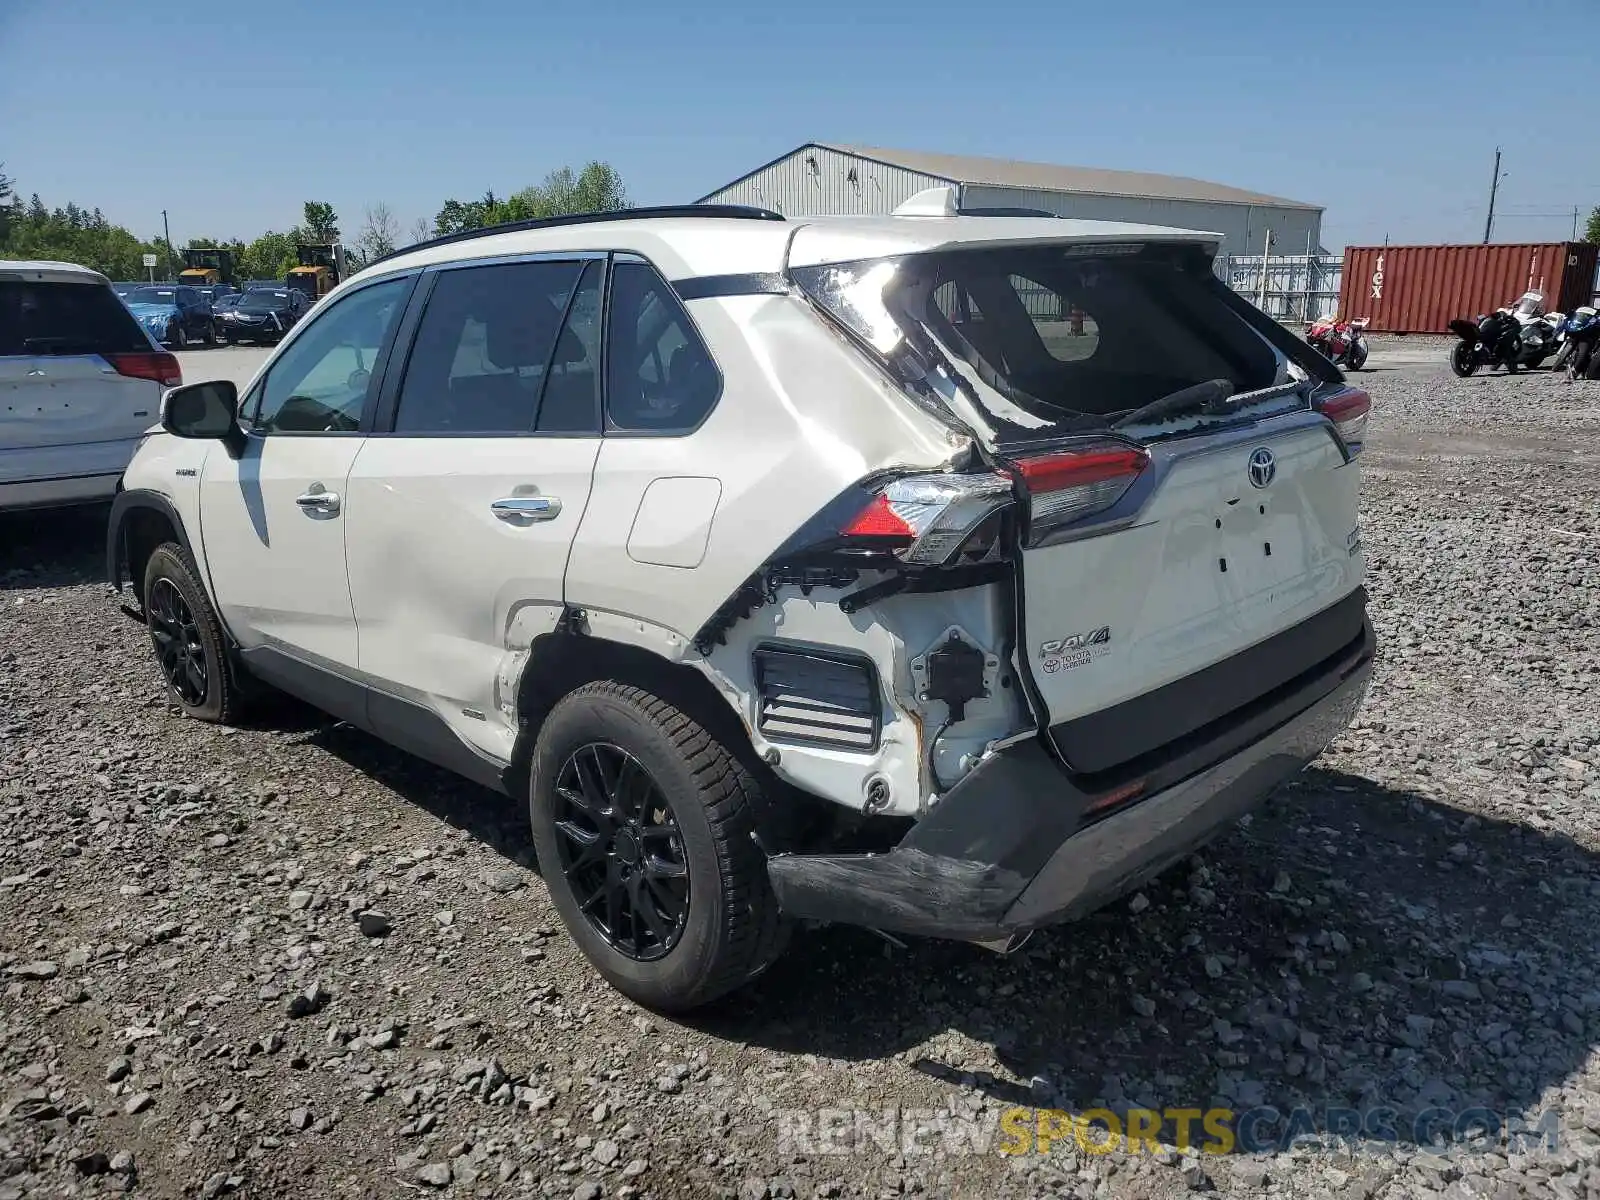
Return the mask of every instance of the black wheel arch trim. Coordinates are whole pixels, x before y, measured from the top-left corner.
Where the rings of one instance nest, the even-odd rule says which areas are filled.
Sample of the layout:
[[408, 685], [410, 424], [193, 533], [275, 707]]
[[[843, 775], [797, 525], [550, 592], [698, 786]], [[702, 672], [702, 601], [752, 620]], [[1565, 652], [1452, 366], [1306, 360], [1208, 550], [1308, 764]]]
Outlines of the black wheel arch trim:
[[161, 493], [148, 489], [124, 489], [119, 480], [108, 520], [106, 558], [107, 580], [112, 592], [120, 594], [124, 583], [123, 570], [126, 559], [125, 533], [129, 515], [135, 511], [148, 510], [160, 513], [172, 526], [180, 543], [194, 560], [193, 550], [182, 518], [171, 501]]
[[[137, 511], [152, 511], [160, 514], [168, 521], [195, 569], [195, 580], [205, 593], [216, 617], [231, 655], [237, 651], [238, 644], [212, 591], [207, 572], [196, 553], [182, 517], [173, 503], [166, 495], [151, 489], [124, 489], [119, 481], [113, 500], [107, 528], [107, 581], [109, 591], [116, 596], [122, 596], [124, 582], [123, 573], [127, 550], [125, 534], [129, 515]], [[138, 583], [130, 578], [127, 582]]]

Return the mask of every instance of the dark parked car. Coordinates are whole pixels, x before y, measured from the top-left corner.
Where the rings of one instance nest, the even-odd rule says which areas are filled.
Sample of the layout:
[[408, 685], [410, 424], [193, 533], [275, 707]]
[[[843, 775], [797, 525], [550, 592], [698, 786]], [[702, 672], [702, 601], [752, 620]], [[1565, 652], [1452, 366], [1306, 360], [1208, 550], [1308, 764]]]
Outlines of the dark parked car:
[[217, 345], [217, 333], [209, 300], [198, 288], [185, 285], [146, 285], [131, 292], [124, 300], [133, 315], [152, 337], [163, 344], [180, 349], [186, 348], [192, 340], [200, 340], [209, 345]]
[[302, 293], [295, 289], [280, 286], [271, 289], [259, 288], [246, 291], [234, 305], [222, 313], [221, 324], [226, 341], [231, 345], [244, 341], [275, 343], [309, 310], [309, 305]]

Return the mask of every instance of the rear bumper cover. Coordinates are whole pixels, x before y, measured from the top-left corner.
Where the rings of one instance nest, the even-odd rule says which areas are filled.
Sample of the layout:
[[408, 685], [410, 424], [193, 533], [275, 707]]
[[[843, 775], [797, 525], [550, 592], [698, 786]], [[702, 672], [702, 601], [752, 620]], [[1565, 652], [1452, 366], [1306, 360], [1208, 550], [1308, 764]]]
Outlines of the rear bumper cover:
[[1366, 693], [1375, 652], [1375, 637], [1364, 618], [1357, 637], [1314, 671], [1289, 682], [1229, 719], [1212, 737], [1196, 740], [1143, 776], [1153, 790], [1095, 820], [1094, 807], [1119, 788], [1084, 789], [1037, 736], [994, 753], [964, 778], [892, 850], [881, 854], [783, 855], [769, 860], [769, 876], [781, 909], [797, 918], [861, 925], [907, 934], [986, 942], [1084, 915], [1176, 862], [1226, 827], [1317, 756], [1353, 718]]

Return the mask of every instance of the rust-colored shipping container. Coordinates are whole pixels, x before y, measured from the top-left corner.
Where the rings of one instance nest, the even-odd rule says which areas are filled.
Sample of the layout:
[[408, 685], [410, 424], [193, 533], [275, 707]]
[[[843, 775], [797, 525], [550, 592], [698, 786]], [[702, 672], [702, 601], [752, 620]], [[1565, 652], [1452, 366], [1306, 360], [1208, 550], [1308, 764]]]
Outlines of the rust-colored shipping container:
[[1367, 318], [1371, 332], [1446, 333], [1450, 319], [1470, 318], [1508, 304], [1528, 290], [1543, 290], [1548, 310], [1566, 312], [1592, 301], [1596, 285], [1597, 245], [1581, 243], [1346, 247], [1343, 257], [1339, 315], [1346, 318]]

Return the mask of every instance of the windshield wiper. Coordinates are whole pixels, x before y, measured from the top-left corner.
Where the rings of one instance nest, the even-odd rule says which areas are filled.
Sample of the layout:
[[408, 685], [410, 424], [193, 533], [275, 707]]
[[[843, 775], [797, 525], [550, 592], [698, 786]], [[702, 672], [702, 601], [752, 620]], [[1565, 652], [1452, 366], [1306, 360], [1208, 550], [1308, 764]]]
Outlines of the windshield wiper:
[[1158, 398], [1129, 412], [1110, 424], [1109, 428], [1114, 429], [1146, 420], [1189, 412], [1197, 412], [1209, 414], [1224, 412], [1235, 389], [1231, 381], [1219, 378], [1192, 385]]

